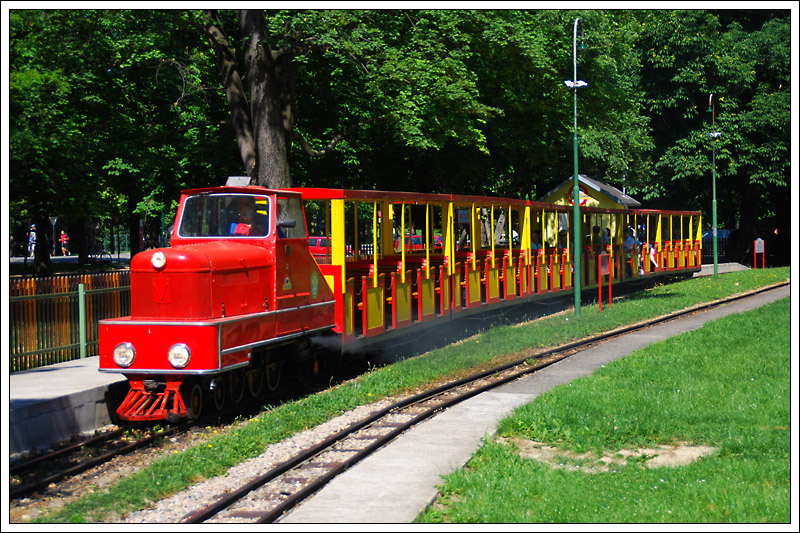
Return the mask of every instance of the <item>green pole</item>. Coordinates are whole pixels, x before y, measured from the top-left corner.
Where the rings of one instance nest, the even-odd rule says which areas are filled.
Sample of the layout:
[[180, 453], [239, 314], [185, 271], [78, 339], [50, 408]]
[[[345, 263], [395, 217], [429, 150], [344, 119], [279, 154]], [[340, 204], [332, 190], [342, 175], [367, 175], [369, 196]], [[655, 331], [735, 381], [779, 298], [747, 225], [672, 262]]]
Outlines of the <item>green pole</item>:
[[712, 221], [713, 243], [714, 271], [714, 276], [718, 276], [718, 252], [717, 229], [717, 209], [716, 190], [715, 147], [716, 139], [712, 139], [712, 194]]
[[85, 294], [85, 284], [78, 284], [78, 291], [79, 315], [79, 328], [80, 356], [81, 359], [86, 358], [86, 317]]
[[715, 103], [713, 100], [713, 92], [709, 97], [709, 110], [712, 114], [712, 132], [708, 134], [712, 142], [712, 225], [713, 247], [714, 276], [718, 276], [718, 252], [717, 229], [717, 211], [716, 188], [716, 174], [715, 155], [716, 141], [720, 134], [716, 131], [715, 122]]
[[581, 312], [581, 262], [580, 239], [581, 238], [580, 215], [579, 175], [578, 162], [577, 108], [577, 92], [578, 88], [577, 67], [577, 29], [580, 22], [580, 18], [576, 18], [574, 23], [573, 40], [573, 85], [574, 97], [573, 101], [574, 113], [574, 127], [573, 144], [574, 166], [573, 201], [573, 244], [574, 296], [575, 316], [580, 318]]

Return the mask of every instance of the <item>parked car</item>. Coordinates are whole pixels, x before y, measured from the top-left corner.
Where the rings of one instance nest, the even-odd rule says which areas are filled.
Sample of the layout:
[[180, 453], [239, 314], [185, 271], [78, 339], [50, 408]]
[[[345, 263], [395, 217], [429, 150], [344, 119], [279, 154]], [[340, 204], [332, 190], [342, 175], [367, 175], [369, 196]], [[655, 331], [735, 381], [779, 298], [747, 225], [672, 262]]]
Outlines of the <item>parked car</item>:
[[[410, 236], [408, 234], [405, 238], [405, 252], [421, 252], [425, 250], [425, 245], [423, 236], [417, 235]], [[434, 238], [433, 250], [437, 252], [443, 250], [443, 242], [440, 236], [436, 235]], [[395, 242], [395, 251], [400, 252], [400, 238], [397, 238]]]
[[323, 236], [309, 236], [309, 249], [313, 256], [325, 256], [330, 252], [328, 252], [330, 244], [328, 238]]

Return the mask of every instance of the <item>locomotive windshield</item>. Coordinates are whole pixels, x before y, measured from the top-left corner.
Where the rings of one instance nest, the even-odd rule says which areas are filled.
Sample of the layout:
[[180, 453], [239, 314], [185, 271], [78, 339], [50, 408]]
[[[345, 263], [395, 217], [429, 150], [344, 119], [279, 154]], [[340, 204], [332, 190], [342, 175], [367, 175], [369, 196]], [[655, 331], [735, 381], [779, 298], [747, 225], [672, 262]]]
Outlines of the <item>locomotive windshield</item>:
[[178, 234], [183, 237], [262, 237], [267, 235], [269, 231], [269, 202], [267, 196], [240, 194], [208, 194], [189, 197], [185, 203]]

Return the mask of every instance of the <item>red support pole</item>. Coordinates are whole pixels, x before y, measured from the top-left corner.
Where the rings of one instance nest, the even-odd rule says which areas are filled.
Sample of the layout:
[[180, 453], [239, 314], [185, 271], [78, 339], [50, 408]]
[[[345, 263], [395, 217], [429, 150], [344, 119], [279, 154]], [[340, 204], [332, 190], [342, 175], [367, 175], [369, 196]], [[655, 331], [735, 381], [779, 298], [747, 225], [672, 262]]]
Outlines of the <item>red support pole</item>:
[[597, 275], [598, 282], [599, 304], [599, 311], [602, 312], [602, 286], [601, 255], [598, 253], [597, 258], [598, 265], [597, 268], [598, 277]]

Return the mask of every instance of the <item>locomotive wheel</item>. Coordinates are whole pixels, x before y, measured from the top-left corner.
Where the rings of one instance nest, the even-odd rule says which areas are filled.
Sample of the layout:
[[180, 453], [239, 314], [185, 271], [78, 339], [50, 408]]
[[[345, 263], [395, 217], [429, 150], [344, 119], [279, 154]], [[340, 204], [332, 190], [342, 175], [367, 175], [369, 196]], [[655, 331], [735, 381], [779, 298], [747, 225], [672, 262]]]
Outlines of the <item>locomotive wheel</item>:
[[246, 376], [247, 388], [251, 397], [256, 398], [261, 394], [263, 387], [265, 376], [262, 368], [255, 368], [247, 371]]
[[225, 405], [226, 395], [225, 379], [217, 378], [215, 387], [210, 392], [213, 399], [215, 409], [218, 411], [222, 410]]
[[275, 392], [278, 388], [280, 383], [282, 363], [278, 362], [273, 362], [266, 365], [265, 369], [266, 383], [267, 387], [270, 392]]
[[230, 399], [234, 404], [238, 404], [242, 399], [244, 395], [246, 384], [246, 375], [244, 369], [239, 369], [229, 372], [228, 382]]
[[181, 393], [185, 400], [187, 411], [187, 417], [191, 419], [198, 419], [202, 412], [203, 398], [202, 389], [198, 383], [192, 383], [183, 387], [188, 387], [188, 394], [185, 394], [183, 390]]

